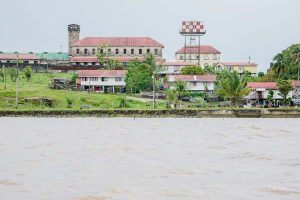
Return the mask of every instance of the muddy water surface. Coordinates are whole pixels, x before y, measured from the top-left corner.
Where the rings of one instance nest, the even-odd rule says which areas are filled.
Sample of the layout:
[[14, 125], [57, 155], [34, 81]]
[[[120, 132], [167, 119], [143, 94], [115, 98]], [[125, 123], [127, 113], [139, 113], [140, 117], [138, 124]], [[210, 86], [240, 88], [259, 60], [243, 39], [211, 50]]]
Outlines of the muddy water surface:
[[15, 200], [151, 200], [194, 200], [198, 199], [213, 200], [227, 199], [234, 200], [251, 200], [272, 199], [291, 200], [300, 199], [300, 119], [294, 119], [135, 119], [126, 118], [114, 119], [80, 118], [70, 119], [0, 118], [0, 199]]

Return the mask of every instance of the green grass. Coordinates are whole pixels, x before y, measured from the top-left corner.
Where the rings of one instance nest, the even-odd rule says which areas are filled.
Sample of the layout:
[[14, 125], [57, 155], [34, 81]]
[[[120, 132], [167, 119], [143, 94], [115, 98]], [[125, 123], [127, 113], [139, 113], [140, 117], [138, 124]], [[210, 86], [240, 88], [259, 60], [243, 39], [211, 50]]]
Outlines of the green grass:
[[[56, 78], [71, 78], [72, 74], [70, 73], [33, 73], [32, 79], [29, 81], [26, 80], [23, 73], [21, 71], [20, 75], [19, 88], [19, 105], [18, 110], [79, 110], [84, 105], [88, 105], [91, 110], [108, 109], [119, 109], [120, 102], [124, 95], [94, 93], [92, 93], [77, 91], [57, 90], [53, 90], [49, 89], [49, 84], [51, 83], [51, 79]], [[5, 91], [4, 86], [4, 82], [0, 78], [0, 110], [15, 110], [16, 83], [12, 81], [7, 74], [7, 87]], [[45, 97], [50, 98], [54, 100], [54, 107], [49, 107], [44, 105], [25, 102], [24, 99], [29, 97]], [[147, 103], [139, 101], [133, 100], [127, 100], [128, 108], [123, 109], [135, 109], [139, 110], [150, 109], [152, 108], [152, 102]], [[157, 109], [161, 109], [165, 108], [164, 103], [157, 103]], [[68, 99], [72, 102], [71, 106], [67, 104]]]

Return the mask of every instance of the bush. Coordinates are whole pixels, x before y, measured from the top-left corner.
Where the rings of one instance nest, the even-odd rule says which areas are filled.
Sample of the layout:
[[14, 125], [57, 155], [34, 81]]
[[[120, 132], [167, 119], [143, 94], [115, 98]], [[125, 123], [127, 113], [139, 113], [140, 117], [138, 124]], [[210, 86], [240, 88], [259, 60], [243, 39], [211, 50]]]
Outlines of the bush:
[[69, 98], [66, 98], [67, 106], [67, 108], [72, 108], [72, 107], [74, 100]]
[[119, 108], [128, 108], [129, 106], [129, 104], [127, 102], [126, 97], [123, 97], [120, 99]]
[[27, 80], [28, 82], [32, 77], [32, 68], [29, 66], [28, 66], [24, 69], [24, 73]]
[[8, 70], [11, 80], [15, 82], [17, 77], [17, 70], [14, 68], [9, 68], [9, 70]]

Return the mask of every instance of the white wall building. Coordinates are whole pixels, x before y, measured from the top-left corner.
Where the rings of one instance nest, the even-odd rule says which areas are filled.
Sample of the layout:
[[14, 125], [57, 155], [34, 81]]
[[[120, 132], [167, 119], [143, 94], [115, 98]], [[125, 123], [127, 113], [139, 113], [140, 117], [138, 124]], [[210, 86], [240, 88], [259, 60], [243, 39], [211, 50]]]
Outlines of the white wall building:
[[187, 83], [187, 90], [194, 92], [213, 92], [215, 88], [216, 76], [217, 75], [169, 75], [168, 78], [169, 87], [172, 89], [175, 89], [175, 85], [177, 81], [182, 81]]
[[182, 69], [185, 67], [190, 66], [195, 66], [195, 64], [190, 62], [174, 61], [176, 62], [166, 62], [162, 63], [162, 70], [158, 72], [160, 73], [158, 74], [165, 75], [171, 75], [180, 74]]
[[124, 90], [126, 83], [125, 84], [125, 79], [127, 71], [125, 70], [81, 70], [83, 71], [79, 71], [77, 80], [76, 82], [78, 86], [85, 90], [89, 90], [89, 89], [96, 92], [111, 92], [113, 93], [117, 92], [121, 92]]
[[198, 65], [198, 60], [199, 54], [200, 52], [200, 65], [203, 69], [206, 66], [213, 66], [219, 63], [220, 61], [221, 52], [213, 47], [211, 46], [200, 46], [200, 49], [199, 46], [187, 46], [186, 48], [184, 47], [177, 51], [175, 56], [177, 61], [182, 61], [191, 62], [195, 64], [193, 65]]

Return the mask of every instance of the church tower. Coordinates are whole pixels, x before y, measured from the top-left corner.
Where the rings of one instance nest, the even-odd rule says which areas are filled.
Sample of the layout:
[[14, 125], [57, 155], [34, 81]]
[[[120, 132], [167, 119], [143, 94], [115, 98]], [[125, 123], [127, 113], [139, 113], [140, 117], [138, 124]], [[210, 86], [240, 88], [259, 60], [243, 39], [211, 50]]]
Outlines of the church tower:
[[80, 26], [76, 24], [72, 24], [68, 25], [69, 41], [69, 56], [72, 56], [72, 47], [74, 43], [80, 39]]

